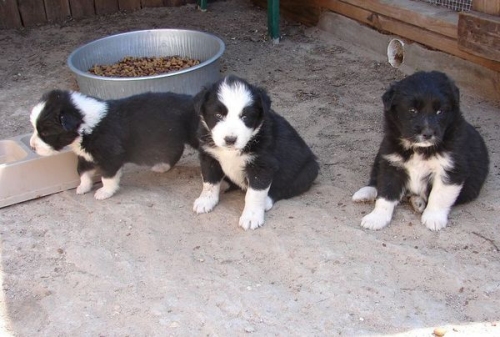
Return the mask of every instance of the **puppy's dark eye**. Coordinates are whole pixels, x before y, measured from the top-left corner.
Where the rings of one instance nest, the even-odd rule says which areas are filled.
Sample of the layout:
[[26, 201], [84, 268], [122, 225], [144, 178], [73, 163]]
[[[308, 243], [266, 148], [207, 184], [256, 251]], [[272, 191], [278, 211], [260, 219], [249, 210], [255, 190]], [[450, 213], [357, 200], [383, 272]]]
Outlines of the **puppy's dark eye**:
[[418, 113], [418, 110], [414, 108], [410, 108], [409, 111], [409, 112], [413, 114]]
[[244, 121], [247, 119], [247, 115], [243, 114], [240, 116], [240, 118], [243, 122]]
[[222, 120], [224, 117], [222, 114], [218, 113], [215, 115], [215, 116], [217, 120]]
[[442, 114], [442, 110], [437, 110], [436, 113], [436, 115], [438, 115]]

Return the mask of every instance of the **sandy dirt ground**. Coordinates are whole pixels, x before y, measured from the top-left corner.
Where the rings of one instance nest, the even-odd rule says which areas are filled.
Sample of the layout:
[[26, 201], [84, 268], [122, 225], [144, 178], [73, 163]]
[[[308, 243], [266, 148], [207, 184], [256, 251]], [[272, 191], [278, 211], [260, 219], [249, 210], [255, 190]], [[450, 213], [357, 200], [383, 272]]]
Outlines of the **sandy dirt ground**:
[[244, 206], [244, 194], [237, 191], [223, 195], [219, 205], [209, 214], [195, 215], [191, 205], [202, 189], [196, 153], [189, 148], [180, 163], [166, 174], [157, 174], [144, 167], [126, 166], [121, 189], [113, 198], [97, 202], [90, 193], [81, 197], [71, 190], [0, 209], [1, 267], [1, 336], [352, 336], [432, 336], [435, 327], [444, 327], [447, 336], [500, 336], [500, 235], [499, 104], [462, 89], [462, 108], [467, 119], [481, 131], [491, 152], [491, 171], [478, 201], [452, 209], [449, 227], [437, 233], [427, 230], [406, 202], [398, 207], [391, 225], [377, 232], [360, 228], [360, 219], [374, 206], [350, 202], [352, 193], [365, 184], [381, 135], [382, 93], [392, 81], [405, 77], [381, 58], [318, 30], [282, 20], [282, 42], [275, 46], [266, 39], [266, 12], [243, 0], [210, 2], [208, 13], [199, 12], [194, 6], [153, 9], [21, 30], [0, 30], [0, 139], [31, 132], [28, 114], [43, 92], [54, 88], [77, 89], [75, 80], [66, 65], [66, 56], [79, 45], [114, 33], [151, 28], [189, 28], [215, 33], [227, 43], [221, 62], [223, 72], [236, 74], [268, 89], [274, 107], [296, 127], [320, 159], [321, 173], [312, 189], [299, 197], [278, 202], [267, 215], [264, 227], [254, 231], [243, 231], [237, 223]]

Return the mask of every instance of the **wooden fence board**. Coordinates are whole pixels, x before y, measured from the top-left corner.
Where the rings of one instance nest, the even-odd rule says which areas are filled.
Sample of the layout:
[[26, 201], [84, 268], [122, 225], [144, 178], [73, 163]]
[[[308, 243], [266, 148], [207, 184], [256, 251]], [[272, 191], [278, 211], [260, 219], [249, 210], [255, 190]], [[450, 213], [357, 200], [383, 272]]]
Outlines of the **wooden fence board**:
[[18, 0], [18, 6], [21, 18], [24, 26], [28, 27], [33, 26], [39, 24], [46, 23], [46, 16], [43, 1], [37, 0]]
[[118, 1], [119, 9], [122, 10], [129, 11], [133, 11], [137, 10], [141, 8], [141, 0], [120, 0]]
[[66, 19], [71, 16], [69, 4], [68, 0], [44, 0], [47, 21], [50, 22], [58, 21]]
[[500, 16], [500, 0], [473, 0], [472, 3], [472, 9], [476, 11], [488, 14]]
[[163, 6], [163, 1], [161, 0], [141, 0], [141, 3], [142, 7], [159, 7]]
[[458, 45], [461, 50], [483, 57], [500, 62], [500, 17], [477, 12], [465, 12], [460, 14], [458, 29], [459, 34]]
[[91, 16], [96, 14], [94, 4], [94, 0], [69, 0], [71, 15], [75, 19]]
[[172, 7], [176, 7], [185, 5], [188, 3], [195, 3], [195, 1], [185, 0], [163, 0], [163, 6]]
[[95, 10], [97, 15], [106, 14], [110, 14], [119, 11], [118, 0], [95, 0]]
[[20, 16], [16, 0], [4, 0], [0, 2], [0, 29], [13, 28], [17, 28], [22, 27], [21, 17]]

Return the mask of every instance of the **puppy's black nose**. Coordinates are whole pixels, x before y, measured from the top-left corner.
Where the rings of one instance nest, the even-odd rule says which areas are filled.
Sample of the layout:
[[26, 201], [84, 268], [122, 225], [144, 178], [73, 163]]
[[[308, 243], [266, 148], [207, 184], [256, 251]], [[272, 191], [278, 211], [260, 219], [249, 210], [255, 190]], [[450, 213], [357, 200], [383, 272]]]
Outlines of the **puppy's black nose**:
[[228, 145], [234, 145], [236, 143], [237, 137], [233, 136], [226, 136], [224, 139], [224, 140], [227, 146]]
[[428, 140], [432, 138], [435, 134], [433, 130], [429, 128], [424, 128], [421, 133], [423, 139]]

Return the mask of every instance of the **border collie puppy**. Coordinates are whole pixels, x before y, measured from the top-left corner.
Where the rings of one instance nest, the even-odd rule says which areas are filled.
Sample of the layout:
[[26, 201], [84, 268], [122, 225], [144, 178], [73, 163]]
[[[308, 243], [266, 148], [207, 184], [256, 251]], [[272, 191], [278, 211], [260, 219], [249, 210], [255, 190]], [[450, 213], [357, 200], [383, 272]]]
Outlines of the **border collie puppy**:
[[143, 165], [151, 165], [154, 172], [166, 172], [180, 159], [186, 143], [197, 149], [198, 144], [196, 133], [198, 119], [194, 109], [192, 96], [169, 93], [146, 93], [115, 100], [102, 100], [82, 94], [78, 92], [55, 90], [45, 94], [37, 105], [32, 110], [30, 118], [34, 129], [30, 144], [38, 155], [50, 155], [68, 146], [78, 155], [77, 169], [81, 181], [76, 190], [76, 194], [83, 194], [92, 190], [94, 170], [98, 169], [101, 174], [103, 186], [95, 192], [95, 199], [105, 199], [110, 197], [118, 190], [122, 166], [128, 162]]
[[318, 174], [319, 166], [313, 153], [296, 131], [283, 117], [271, 110], [271, 101], [264, 90], [248, 83], [243, 79], [233, 76], [227, 76], [195, 96], [195, 107], [200, 117], [199, 131], [201, 172], [203, 180], [203, 189], [199, 198], [195, 200], [193, 209], [197, 213], [209, 212], [218, 204], [221, 182], [226, 178], [230, 183], [246, 191], [244, 210], [238, 224], [245, 229], [256, 229], [264, 224], [264, 212], [270, 209], [276, 201], [298, 195], [308, 190]]
[[431, 230], [436, 231], [446, 227], [450, 210], [453, 205], [468, 202], [477, 197], [488, 173], [489, 167], [489, 155], [483, 138], [462, 116], [459, 101], [459, 90], [451, 79], [441, 72], [418, 72], [390, 86], [383, 96], [385, 124], [384, 136], [373, 165], [368, 186], [362, 188], [353, 195], [353, 200], [357, 202], [376, 200], [374, 210], [363, 218], [361, 226], [371, 229], [381, 229], [391, 221], [394, 208], [405, 195], [409, 196], [410, 203], [417, 212], [422, 213], [421, 220], [424, 225]]

